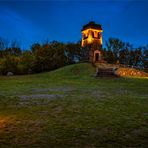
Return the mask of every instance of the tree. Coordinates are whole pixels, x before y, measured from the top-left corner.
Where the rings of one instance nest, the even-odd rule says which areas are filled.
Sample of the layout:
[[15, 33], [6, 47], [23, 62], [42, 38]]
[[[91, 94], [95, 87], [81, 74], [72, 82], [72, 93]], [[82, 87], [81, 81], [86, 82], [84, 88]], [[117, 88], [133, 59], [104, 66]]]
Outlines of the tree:
[[36, 43], [32, 45], [31, 50], [34, 56], [33, 67], [33, 71], [38, 72], [42, 72], [44, 70], [44, 66], [45, 66], [48, 64], [44, 62], [45, 60], [45, 58], [42, 58], [46, 56], [47, 58], [48, 52], [46, 55], [45, 49], [42, 48], [42, 45], [38, 44], [40, 43]]
[[18, 47], [10, 47], [6, 49], [5, 52], [5, 56], [9, 55], [20, 56], [22, 53], [21, 49]]
[[141, 66], [142, 64], [142, 54], [141, 47], [140, 47], [136, 49], [135, 50], [135, 56], [133, 65], [136, 66]]
[[17, 74], [24, 74], [33, 73], [33, 67], [34, 57], [31, 51], [28, 50], [27, 52], [27, 50], [23, 52], [21, 58], [20, 56], [20, 61], [18, 65], [17, 66]]
[[129, 65], [130, 63], [130, 52], [133, 48], [131, 44], [129, 43], [125, 43], [123, 49], [120, 50], [119, 55], [119, 60], [120, 64]]
[[6, 72], [12, 72], [13, 74], [17, 74], [17, 66], [20, 60], [20, 58], [15, 56], [11, 56], [10, 54], [10, 56], [8, 55], [7, 57], [3, 59], [3, 63], [2, 68], [3, 66], [2, 71], [2, 72], [4, 75], [8, 73]]
[[143, 66], [148, 72], [148, 45], [147, 45], [143, 47], [143, 57], [142, 58]]
[[65, 62], [65, 54], [64, 56], [65, 45], [62, 43], [56, 41], [52, 41], [54, 42], [48, 43], [47, 42], [41, 45], [37, 43], [32, 45], [32, 50], [34, 57], [34, 68], [33, 68], [35, 72], [39, 72], [52, 70], [60, 67], [64, 66]]
[[106, 54], [106, 61], [109, 63], [116, 63], [116, 62], [113, 52], [110, 50], [108, 50]]
[[121, 40], [114, 38], [109, 38], [109, 39], [106, 43], [107, 50], [110, 51], [108, 50], [112, 51], [113, 55], [113, 61], [111, 62], [115, 63], [119, 62], [120, 56], [120, 52], [124, 47], [124, 42], [121, 41]]
[[54, 41], [49, 44], [50, 46], [50, 53], [52, 53], [50, 56], [50, 62], [51, 66], [50, 69], [55, 69], [61, 67], [65, 65], [65, 55], [64, 51], [65, 53], [65, 48], [66, 48], [64, 44], [56, 41]]
[[65, 54], [66, 60], [66, 64], [72, 64], [78, 61], [80, 61], [80, 56], [81, 46], [80, 42], [76, 42], [78, 43], [70, 43], [66, 44]]
[[41, 47], [41, 45], [39, 43], [35, 43], [31, 46], [31, 50], [33, 54], [37, 54], [36, 53]]
[[85, 47], [81, 47], [80, 50], [80, 61], [83, 62], [89, 61], [89, 55], [91, 54], [90, 51], [91, 47], [89, 46], [83, 46]]
[[5, 39], [1, 37], [0, 38], [0, 58], [3, 58], [4, 56], [5, 50], [8, 46], [8, 41]]
[[5, 67], [6, 59], [4, 58], [0, 58], [0, 75], [2, 75], [6, 74], [6, 65]]

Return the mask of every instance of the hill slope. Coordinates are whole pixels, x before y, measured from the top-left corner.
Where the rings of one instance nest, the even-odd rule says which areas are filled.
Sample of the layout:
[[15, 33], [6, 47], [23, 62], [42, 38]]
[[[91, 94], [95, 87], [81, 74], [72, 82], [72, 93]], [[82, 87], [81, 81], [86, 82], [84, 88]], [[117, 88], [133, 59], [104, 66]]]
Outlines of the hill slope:
[[64, 67], [51, 72], [22, 76], [0, 77], [0, 147], [140, 147], [147, 147], [147, 133], [148, 129], [147, 125], [148, 103], [148, 94], [147, 90], [148, 86], [148, 79], [126, 78], [97, 78], [92, 76], [96, 69], [89, 64], [84, 63], [82, 64], [77, 64]]
[[75, 64], [67, 66], [61, 68], [51, 72], [52, 75], [55, 75], [55, 77], [68, 77], [66, 78], [71, 77], [71, 78], [74, 77], [89, 77], [89, 76], [94, 74], [95, 72], [95, 68], [91, 65], [93, 64], [87, 63], [82, 63], [80, 64]]

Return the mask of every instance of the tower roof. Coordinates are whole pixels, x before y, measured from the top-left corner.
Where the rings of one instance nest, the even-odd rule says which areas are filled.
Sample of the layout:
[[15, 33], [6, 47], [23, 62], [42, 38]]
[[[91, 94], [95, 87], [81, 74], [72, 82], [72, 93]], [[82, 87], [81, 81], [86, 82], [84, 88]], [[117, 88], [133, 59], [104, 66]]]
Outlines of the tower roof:
[[90, 28], [98, 30], [102, 30], [102, 28], [100, 24], [97, 24], [93, 21], [89, 22], [88, 24], [84, 25], [81, 31], [85, 30]]

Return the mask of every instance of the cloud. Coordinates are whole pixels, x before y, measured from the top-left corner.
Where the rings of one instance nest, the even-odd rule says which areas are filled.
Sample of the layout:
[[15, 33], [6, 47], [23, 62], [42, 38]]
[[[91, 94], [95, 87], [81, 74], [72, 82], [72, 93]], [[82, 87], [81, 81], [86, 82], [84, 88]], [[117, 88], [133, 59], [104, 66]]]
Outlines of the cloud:
[[25, 48], [29, 46], [26, 46], [30, 44], [34, 41], [41, 36], [41, 29], [32, 22], [26, 18], [12, 10], [5, 8], [1, 7], [0, 10], [0, 32], [1, 32], [0, 36], [7, 38], [11, 40], [12, 39], [17, 39], [17, 40], [22, 43], [20, 44]]

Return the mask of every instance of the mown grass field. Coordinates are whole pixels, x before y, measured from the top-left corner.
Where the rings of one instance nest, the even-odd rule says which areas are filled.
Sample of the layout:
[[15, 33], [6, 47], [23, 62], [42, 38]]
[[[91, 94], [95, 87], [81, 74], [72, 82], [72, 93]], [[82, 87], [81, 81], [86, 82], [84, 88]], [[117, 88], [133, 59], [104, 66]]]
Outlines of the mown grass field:
[[53, 147], [62, 147], [66, 148], [73, 147], [86, 147], [84, 148], [93, 147], [148, 147], [148, 79], [140, 78], [94, 78], [95, 69], [90, 64], [84, 63], [82, 64], [78, 64], [65, 67], [51, 72], [33, 75], [5, 77], [0, 77], [0, 147], [4, 148], [7, 147]]

